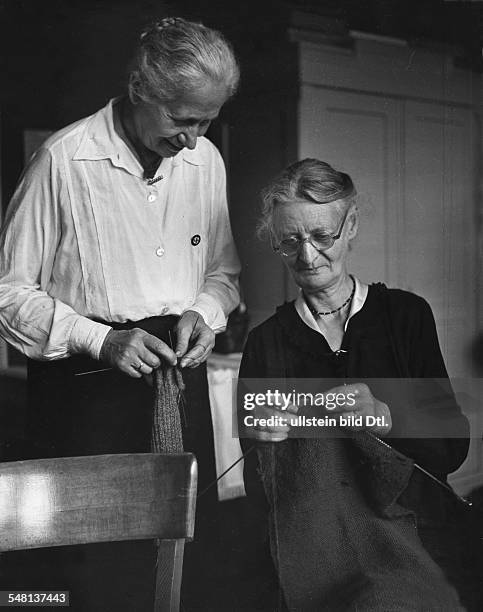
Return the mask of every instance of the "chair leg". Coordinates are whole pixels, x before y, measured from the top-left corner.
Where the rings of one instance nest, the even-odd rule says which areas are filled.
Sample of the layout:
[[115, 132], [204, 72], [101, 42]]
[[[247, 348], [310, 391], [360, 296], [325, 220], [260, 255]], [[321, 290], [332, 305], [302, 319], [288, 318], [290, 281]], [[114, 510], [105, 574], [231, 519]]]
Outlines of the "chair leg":
[[155, 597], [154, 612], [179, 612], [184, 548], [184, 539], [177, 539], [175, 540], [158, 540], [158, 546]]

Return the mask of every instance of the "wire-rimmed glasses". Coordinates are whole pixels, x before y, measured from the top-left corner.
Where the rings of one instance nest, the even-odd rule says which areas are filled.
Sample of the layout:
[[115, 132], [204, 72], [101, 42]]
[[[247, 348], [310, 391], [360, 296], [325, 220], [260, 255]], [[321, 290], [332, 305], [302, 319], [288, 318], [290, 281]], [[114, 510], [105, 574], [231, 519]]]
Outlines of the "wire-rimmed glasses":
[[272, 244], [273, 250], [286, 257], [290, 257], [298, 255], [304, 243], [308, 242], [319, 252], [320, 252], [330, 249], [341, 236], [345, 222], [349, 212], [349, 210], [347, 210], [337, 233], [333, 235], [328, 234], [322, 230], [314, 230], [307, 238], [300, 238], [296, 236], [290, 236], [280, 241], [279, 245]]

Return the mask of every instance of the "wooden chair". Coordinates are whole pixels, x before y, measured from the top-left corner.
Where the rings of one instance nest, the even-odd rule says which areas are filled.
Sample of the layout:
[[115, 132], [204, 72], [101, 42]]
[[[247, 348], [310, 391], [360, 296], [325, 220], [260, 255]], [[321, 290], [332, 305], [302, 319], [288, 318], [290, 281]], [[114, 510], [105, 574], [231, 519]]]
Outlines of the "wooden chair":
[[124, 540], [159, 539], [155, 602], [155, 612], [173, 612], [179, 609], [184, 542], [193, 538], [197, 479], [197, 465], [194, 456], [188, 453], [174, 455], [142, 454], [108, 455], [32, 460], [0, 464], [0, 551]]

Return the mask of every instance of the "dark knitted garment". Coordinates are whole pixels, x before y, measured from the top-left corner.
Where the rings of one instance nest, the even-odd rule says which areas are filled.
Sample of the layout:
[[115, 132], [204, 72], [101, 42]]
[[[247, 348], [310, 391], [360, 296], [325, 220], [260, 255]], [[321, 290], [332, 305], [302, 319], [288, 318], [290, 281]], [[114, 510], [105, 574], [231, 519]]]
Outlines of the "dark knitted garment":
[[[344, 438], [290, 439], [280, 443], [258, 443], [256, 453], [250, 453], [245, 462], [245, 482], [248, 494], [259, 513], [260, 521], [266, 522], [272, 554], [287, 605], [290, 610], [379, 610], [461, 610], [456, 593], [420, 542], [440, 553], [445, 547], [445, 526], [449, 511], [444, 492], [412, 470], [413, 460], [442, 478], [459, 466], [465, 458], [468, 446], [467, 439], [411, 439], [400, 437], [388, 440], [398, 451], [374, 445], [365, 436], [349, 434]], [[241, 378], [327, 378], [360, 380], [366, 378], [428, 377], [443, 378], [447, 376], [437, 339], [433, 316], [427, 302], [410, 293], [371, 285], [364, 307], [350, 319], [341, 348], [348, 352], [336, 357], [324, 338], [301, 320], [292, 303], [280, 307], [275, 315], [250, 333], [240, 371]], [[392, 414], [395, 432], [408, 431], [424, 418], [424, 408], [415, 413], [403, 407]], [[451, 416], [453, 428], [463, 436], [468, 430], [466, 421], [450, 392], [443, 408]], [[430, 542], [426, 537], [425, 528], [430, 520], [440, 527]], [[245, 450], [254, 443], [244, 439]], [[381, 399], [378, 390], [372, 389], [375, 396]]]

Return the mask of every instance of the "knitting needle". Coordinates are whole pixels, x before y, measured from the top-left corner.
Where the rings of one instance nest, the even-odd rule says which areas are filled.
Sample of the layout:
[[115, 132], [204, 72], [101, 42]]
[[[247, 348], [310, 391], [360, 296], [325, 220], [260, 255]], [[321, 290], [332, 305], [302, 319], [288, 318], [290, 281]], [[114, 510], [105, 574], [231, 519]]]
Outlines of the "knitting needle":
[[[81, 376], [94, 374], [113, 370], [115, 368], [109, 367], [107, 368], [103, 368], [84, 372], [76, 373], [75, 376]], [[174, 350], [173, 345], [172, 337], [171, 335], [171, 331], [169, 330], [168, 332], [169, 336], [169, 340], [171, 348]]]
[[203, 495], [222, 478], [238, 464], [242, 460], [256, 447], [252, 446], [233, 463], [219, 476], [213, 481], [209, 484], [199, 493], [198, 492], [197, 498], [199, 498]]
[[105, 368], [89, 371], [77, 373], [76, 372], [75, 376], [81, 376], [93, 374], [108, 371], [113, 370], [112, 366], [108, 368]]
[[[179, 408], [184, 427], [188, 426], [185, 408], [185, 397], [180, 387], [178, 393], [177, 401]], [[168, 336], [170, 348], [174, 351], [175, 350], [171, 330], [170, 328], [168, 331]], [[179, 376], [182, 378], [181, 371], [178, 369]]]
[[[472, 502], [459, 495], [447, 484], [442, 481], [425, 469], [418, 464], [414, 462], [414, 468], [418, 470], [428, 477], [433, 481], [450, 493], [460, 502], [469, 507], [470, 507], [474, 504]], [[394, 451], [395, 449], [372, 433], [373, 432], [366, 431], [366, 434], [378, 442], [382, 445]]]

